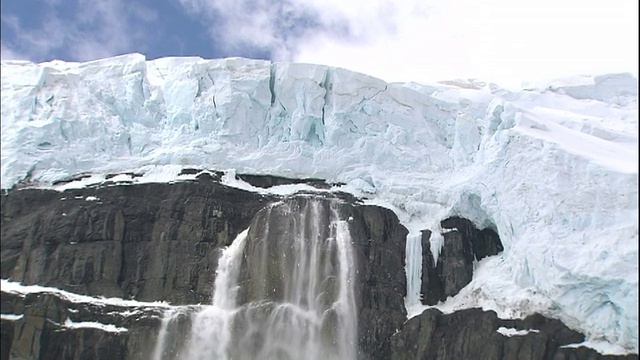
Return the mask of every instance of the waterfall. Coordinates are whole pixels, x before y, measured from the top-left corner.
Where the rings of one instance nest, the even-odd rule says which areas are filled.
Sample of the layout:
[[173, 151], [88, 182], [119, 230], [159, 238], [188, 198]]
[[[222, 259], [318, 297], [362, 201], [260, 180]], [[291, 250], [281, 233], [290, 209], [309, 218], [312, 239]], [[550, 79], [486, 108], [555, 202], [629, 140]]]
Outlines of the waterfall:
[[165, 349], [165, 344], [167, 339], [169, 323], [170, 323], [175, 313], [172, 308], [164, 312], [158, 337], [150, 360], [162, 360], [162, 356]]
[[414, 308], [422, 306], [420, 297], [422, 272], [422, 237], [420, 232], [412, 232], [407, 235], [406, 248], [406, 269], [405, 269], [407, 281], [406, 307], [408, 313], [412, 313]]
[[236, 310], [237, 278], [239, 271], [242, 253], [247, 236], [248, 229], [239, 234], [229, 247], [224, 250], [219, 260], [216, 274], [212, 304], [194, 315], [191, 333], [187, 344], [186, 355], [182, 358], [192, 360], [227, 359], [226, 348], [231, 338], [231, 321]]
[[173, 307], [164, 311], [158, 336], [155, 346], [151, 355], [150, 360], [161, 360], [169, 358], [176, 352], [176, 339], [174, 333], [183, 331], [181, 318], [190, 311], [187, 307]]
[[212, 304], [194, 315], [190, 335], [179, 358], [193, 360], [216, 359], [259, 360], [343, 360], [356, 359], [357, 325], [354, 284], [355, 272], [351, 238], [347, 222], [340, 219], [335, 200], [298, 196], [285, 200], [260, 211], [248, 229], [239, 235], [228, 248], [224, 249], [218, 263]]

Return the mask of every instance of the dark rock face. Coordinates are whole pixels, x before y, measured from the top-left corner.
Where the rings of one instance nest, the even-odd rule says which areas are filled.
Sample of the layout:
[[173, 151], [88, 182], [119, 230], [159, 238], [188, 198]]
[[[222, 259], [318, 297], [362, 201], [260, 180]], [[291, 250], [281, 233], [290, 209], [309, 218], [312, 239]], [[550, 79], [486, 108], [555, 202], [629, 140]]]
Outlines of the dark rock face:
[[432, 305], [437, 304], [443, 296], [444, 292], [444, 282], [442, 278], [442, 261], [438, 261], [438, 265], [436, 265], [430, 248], [430, 244], [429, 240], [432, 234], [430, 230], [423, 230], [421, 235], [422, 255], [422, 279], [421, 286], [422, 302], [423, 304]]
[[358, 271], [355, 290], [358, 295], [356, 306], [358, 310], [358, 333], [361, 359], [382, 359], [386, 357], [380, 356], [388, 353], [388, 338], [399, 328], [406, 318], [406, 311], [404, 305], [404, 297], [406, 293], [405, 260], [405, 243], [408, 232], [399, 222], [396, 215], [390, 210], [375, 206], [351, 206], [342, 208], [343, 218], [350, 219], [349, 225], [354, 247], [354, 260], [357, 265]]
[[430, 231], [425, 229], [422, 233], [422, 249], [423, 259], [422, 272], [423, 276], [421, 290], [423, 303], [427, 305], [434, 305], [456, 294], [471, 281], [473, 274], [473, 260], [480, 260], [485, 257], [495, 255], [502, 251], [503, 247], [497, 234], [491, 229], [478, 230], [469, 220], [457, 217], [452, 217], [442, 221], [441, 226], [443, 230], [444, 243], [439, 256], [438, 263], [434, 265], [433, 256], [429, 245]]
[[[153, 351], [154, 340], [162, 310], [158, 308], [140, 306], [132, 307], [74, 302], [51, 293], [34, 293], [23, 295], [2, 292], [2, 314], [19, 314], [18, 318], [11, 320], [3, 319], [1, 323], [2, 335], [2, 359], [144, 359]], [[109, 325], [115, 331], [106, 331], [95, 326], [100, 324]]]
[[[567, 328], [559, 321], [535, 315], [522, 320], [499, 320], [495, 312], [478, 309], [468, 309], [445, 315], [436, 309], [428, 309], [421, 314], [407, 321], [401, 331], [391, 337], [391, 359], [398, 360], [490, 359], [501, 360], [548, 360], [573, 359], [577, 360], [598, 359], [637, 359], [638, 355], [618, 356], [604, 356], [591, 349], [583, 347], [575, 348], [561, 346], [583, 342], [584, 336]], [[509, 336], [498, 332], [499, 328], [529, 331]]]
[[473, 273], [473, 256], [471, 244], [465, 234], [458, 231], [452, 231], [443, 234], [444, 238], [444, 245], [441, 251], [439, 262], [441, 273], [440, 277], [443, 281], [443, 292], [442, 297], [445, 299], [456, 294], [471, 281]]
[[458, 217], [452, 217], [442, 221], [440, 226], [444, 229], [451, 229], [460, 233], [462, 236], [465, 242], [469, 243], [472, 248], [473, 255], [478, 261], [485, 257], [495, 255], [502, 251], [503, 247], [497, 234], [493, 230], [489, 228], [481, 230], [477, 229], [472, 222], [466, 219]]
[[324, 180], [311, 178], [307, 179], [297, 179], [274, 176], [262, 175], [241, 174], [237, 174], [236, 178], [244, 181], [255, 187], [266, 188], [279, 185], [300, 184], [306, 184], [314, 187], [318, 189], [327, 189], [331, 188], [332, 184], [327, 184]]
[[141, 301], [163, 300], [176, 304], [205, 303], [210, 300], [215, 269], [220, 247], [230, 244], [237, 234], [246, 228], [259, 209], [271, 200], [257, 194], [226, 187], [215, 182], [198, 182], [170, 184], [149, 184], [66, 191], [62, 192], [28, 189], [13, 192], [2, 196], [2, 269], [2, 277], [29, 284], [55, 287], [82, 294], [137, 299]]
[[495, 255], [503, 251], [503, 247], [499, 239], [498, 234], [493, 230], [489, 228], [480, 231], [472, 238], [472, 244], [473, 252], [475, 256], [476, 260], [480, 260], [486, 257]]
[[13, 342], [13, 335], [15, 330], [14, 321], [6, 320], [0, 320], [0, 359], [8, 359], [11, 353], [11, 349]]
[[[111, 297], [134, 298], [139, 301], [167, 301], [174, 304], [210, 303], [216, 267], [221, 247], [226, 246], [253, 221], [260, 221], [260, 210], [279, 199], [226, 187], [216, 182], [215, 176], [185, 183], [114, 186], [61, 192], [30, 189], [12, 191], [2, 196], [2, 277], [23, 283], [54, 287], [81, 294]], [[404, 270], [404, 255], [406, 230], [391, 211], [379, 207], [358, 205], [351, 197], [338, 194], [332, 201], [342, 199], [337, 209], [342, 219], [349, 219], [349, 229], [353, 243], [353, 259], [356, 269], [355, 293], [358, 324], [358, 356], [362, 359], [374, 358], [381, 349], [388, 349], [388, 339], [405, 320], [404, 297], [406, 290]], [[112, 357], [139, 359], [132, 352], [137, 342], [139, 351], [147, 351], [157, 336], [160, 324], [158, 313], [154, 322], [145, 329], [146, 338], [128, 338], [134, 332], [111, 333], [95, 329], [69, 329], [62, 326], [52, 326], [68, 318], [75, 321], [75, 315], [59, 306], [36, 319], [40, 322], [35, 324], [23, 305], [8, 313], [25, 315], [23, 320], [2, 320], [3, 349], [14, 354], [29, 354], [25, 358], [39, 358], [40, 352], [54, 353], [65, 359], [101, 358], [110, 353]], [[92, 306], [88, 312], [94, 311], [93, 321], [123, 326], [127, 319], [103, 319], [106, 309]], [[33, 329], [26, 341], [22, 321]], [[51, 309], [50, 305], [35, 303], [28, 308]], [[99, 356], [84, 347], [102, 349]], [[31, 294], [18, 301], [26, 304]], [[35, 351], [31, 342], [38, 343]]]

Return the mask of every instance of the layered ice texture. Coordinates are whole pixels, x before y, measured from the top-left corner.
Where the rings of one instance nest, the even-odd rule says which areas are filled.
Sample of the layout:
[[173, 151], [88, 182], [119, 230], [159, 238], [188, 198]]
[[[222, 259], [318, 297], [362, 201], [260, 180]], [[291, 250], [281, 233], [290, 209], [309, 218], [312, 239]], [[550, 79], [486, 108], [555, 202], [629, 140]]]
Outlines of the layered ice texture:
[[[436, 257], [441, 239], [439, 221], [454, 214], [470, 219], [479, 227], [496, 229], [505, 247], [503, 254], [477, 262], [472, 282], [457, 295], [438, 305], [444, 312], [474, 306], [496, 310], [501, 317], [520, 317], [536, 312], [551, 316], [582, 332], [604, 352], [638, 352], [638, 134], [637, 79], [627, 74], [579, 76], [512, 92], [494, 84], [468, 80], [423, 85], [413, 83], [393, 84], [338, 68], [243, 59], [166, 58], [148, 61], [139, 53], [85, 63], [48, 62], [50, 63], [2, 62], [2, 189], [11, 189], [20, 182], [43, 187], [54, 187], [53, 182], [81, 174], [140, 173], [158, 182], [186, 167], [297, 177], [312, 177], [345, 184], [339, 188], [394, 210], [414, 238], [422, 228], [433, 230], [431, 247]], [[421, 309], [415, 296], [407, 296], [411, 316]], [[417, 259], [407, 259], [408, 267], [417, 268], [419, 249], [413, 249]]]

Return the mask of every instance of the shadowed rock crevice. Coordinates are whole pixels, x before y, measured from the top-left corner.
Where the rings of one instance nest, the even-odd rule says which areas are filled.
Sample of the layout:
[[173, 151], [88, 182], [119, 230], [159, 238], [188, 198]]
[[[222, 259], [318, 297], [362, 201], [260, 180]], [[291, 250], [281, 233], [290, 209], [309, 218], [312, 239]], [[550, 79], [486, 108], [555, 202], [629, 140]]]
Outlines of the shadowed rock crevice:
[[288, 178], [276, 176], [243, 174], [237, 174], [236, 178], [246, 182], [253, 186], [263, 188], [268, 188], [274, 186], [282, 185], [305, 184], [320, 189], [328, 189], [337, 184], [331, 184], [322, 179], [313, 179], [315, 178], [302, 179]]
[[468, 252], [467, 248], [470, 244], [473, 257], [478, 261], [486, 257], [495, 255], [504, 250], [501, 242], [497, 233], [489, 227], [481, 230], [477, 229], [471, 221], [460, 217], [451, 217], [441, 221], [441, 227], [445, 233], [461, 233], [465, 246], [465, 250]]

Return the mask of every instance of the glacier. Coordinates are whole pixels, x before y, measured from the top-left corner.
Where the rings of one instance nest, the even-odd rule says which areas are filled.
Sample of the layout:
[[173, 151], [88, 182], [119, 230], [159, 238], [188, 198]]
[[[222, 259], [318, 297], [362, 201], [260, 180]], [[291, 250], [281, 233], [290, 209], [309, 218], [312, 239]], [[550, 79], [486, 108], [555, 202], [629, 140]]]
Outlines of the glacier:
[[[143, 175], [135, 178], [119, 175], [133, 182], [181, 181], [180, 168], [221, 169], [229, 174], [244, 173], [327, 179], [336, 190], [349, 192], [365, 200], [394, 210], [414, 239], [421, 229], [433, 230], [432, 253], [437, 256], [441, 240], [440, 220], [455, 214], [469, 219], [480, 227], [496, 229], [504, 246], [504, 253], [477, 262], [472, 282], [454, 297], [435, 306], [446, 312], [472, 307], [495, 310], [502, 318], [518, 318], [536, 312], [559, 319], [587, 336], [587, 341], [603, 353], [638, 353], [638, 140], [637, 79], [628, 74], [575, 76], [515, 91], [477, 80], [456, 80], [432, 84], [390, 83], [362, 74], [327, 66], [235, 58], [208, 60], [195, 57], [148, 60], [141, 54], [132, 54], [84, 63], [3, 61], [1, 71], [1, 186], [6, 192], [26, 186], [60, 189], [101, 183], [107, 174], [133, 173]], [[407, 294], [407, 307], [410, 317], [424, 309], [415, 294]], [[408, 273], [420, 267], [416, 257], [407, 259]], [[229, 175], [225, 181], [232, 185], [249, 188]], [[59, 183], [82, 175], [82, 181]]]

